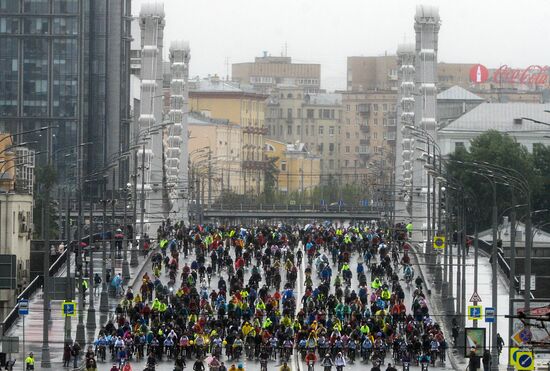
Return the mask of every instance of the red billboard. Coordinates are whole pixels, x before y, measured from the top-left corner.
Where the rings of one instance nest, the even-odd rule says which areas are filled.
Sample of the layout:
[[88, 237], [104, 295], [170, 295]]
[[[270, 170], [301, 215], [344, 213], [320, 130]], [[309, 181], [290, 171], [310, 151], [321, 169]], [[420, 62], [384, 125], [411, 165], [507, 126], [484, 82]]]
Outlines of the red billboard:
[[507, 65], [503, 65], [491, 74], [486, 67], [480, 64], [476, 64], [471, 67], [470, 72], [470, 81], [473, 83], [482, 83], [488, 81], [488, 80], [494, 83], [519, 84], [524, 85], [543, 85], [548, 84], [548, 82], [550, 67], [546, 66], [532, 65], [524, 69], [512, 68]]

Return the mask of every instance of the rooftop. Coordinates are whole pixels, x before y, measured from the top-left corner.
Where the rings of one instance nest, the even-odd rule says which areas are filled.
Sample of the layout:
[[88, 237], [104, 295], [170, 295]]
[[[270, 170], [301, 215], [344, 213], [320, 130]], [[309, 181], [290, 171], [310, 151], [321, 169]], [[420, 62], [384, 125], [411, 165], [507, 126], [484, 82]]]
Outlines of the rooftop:
[[484, 99], [459, 86], [456, 85], [442, 92], [437, 95], [437, 100], [446, 100], [467, 101], [484, 101]]
[[341, 94], [333, 93], [319, 93], [315, 94], [309, 94], [309, 105], [341, 105], [342, 103], [342, 96]]
[[220, 79], [217, 75], [202, 79], [196, 78], [189, 81], [189, 88], [191, 92], [222, 92], [241, 93], [245, 93], [258, 94], [251, 86], [240, 84], [236, 82], [224, 80]]
[[494, 130], [511, 133], [516, 132], [532, 132], [548, 130], [548, 126], [536, 123], [526, 120], [515, 120], [524, 117], [550, 123], [550, 114], [543, 111], [550, 110], [550, 104], [526, 103], [483, 103], [460, 117], [439, 131], [442, 132], [455, 131], [468, 132], [484, 132], [488, 130]]
[[188, 118], [188, 124], [191, 125], [225, 125], [229, 124], [229, 120], [221, 119], [216, 119], [207, 117], [201, 113], [195, 112], [194, 113], [193, 111], [189, 113]]

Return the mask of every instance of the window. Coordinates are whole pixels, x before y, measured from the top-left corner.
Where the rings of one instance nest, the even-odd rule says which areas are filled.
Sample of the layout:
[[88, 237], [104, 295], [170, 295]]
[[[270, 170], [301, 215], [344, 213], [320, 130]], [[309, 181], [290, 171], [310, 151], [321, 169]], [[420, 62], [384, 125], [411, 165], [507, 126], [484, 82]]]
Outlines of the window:
[[348, 111], [349, 113], [350, 109], [350, 105], [348, 105], [350, 104], [346, 105], [346, 111]]
[[314, 117], [314, 110], [312, 109], [307, 109], [307, 118], [309, 119], [313, 119]]
[[331, 159], [329, 161], [329, 167], [330, 169], [334, 169], [334, 161], [335, 160]]
[[286, 161], [281, 161], [281, 171], [287, 171], [287, 166]]
[[297, 118], [301, 118], [302, 114], [302, 112], [300, 108], [298, 108], [297, 111]]
[[350, 153], [350, 146], [346, 146], [345, 148], [345, 152], [348, 153]]
[[310, 134], [309, 133], [308, 127], [309, 126], [305, 125], [305, 134], [306, 136]]
[[378, 111], [378, 104], [373, 104], [373, 109], [374, 111]]
[[297, 135], [301, 135], [301, 127], [299, 124], [296, 128], [296, 133]]
[[373, 139], [377, 140], [375, 139], [377, 139], [377, 134], [375, 131], [373, 134]]
[[318, 116], [321, 120], [323, 117], [323, 111], [324, 110], [320, 109], [318, 111]]
[[292, 127], [293, 126], [289, 125], [287, 127], [287, 135], [292, 135]]
[[329, 126], [329, 135], [334, 135], [334, 126]]
[[383, 104], [383, 111], [387, 111], [388, 107], [388, 105], [387, 104]]
[[373, 122], [374, 122], [374, 125], [378, 125], [378, 119], [375, 118]]
[[464, 142], [456, 142], [455, 145], [455, 150], [459, 149], [460, 148], [465, 148]]
[[383, 120], [383, 126], [387, 126], [387, 119], [385, 118], [383, 118], [382, 122]]
[[323, 135], [324, 133], [324, 126], [319, 126], [319, 132], [318, 130], [319, 135]]
[[320, 143], [318, 147], [319, 149], [319, 153], [323, 153], [323, 149], [324, 149], [323, 143]]
[[349, 160], [345, 160], [344, 163], [345, 165], [343, 166], [348, 167], [349, 165]]
[[290, 120], [292, 119], [292, 108], [288, 108], [287, 111], [287, 119]]
[[329, 151], [332, 152], [333, 152], [335, 147], [334, 144], [335, 143], [329, 143]]
[[359, 151], [359, 147], [357, 146], [355, 146], [355, 153], [358, 153]]
[[348, 132], [346, 132], [346, 139], [350, 139], [350, 133]]

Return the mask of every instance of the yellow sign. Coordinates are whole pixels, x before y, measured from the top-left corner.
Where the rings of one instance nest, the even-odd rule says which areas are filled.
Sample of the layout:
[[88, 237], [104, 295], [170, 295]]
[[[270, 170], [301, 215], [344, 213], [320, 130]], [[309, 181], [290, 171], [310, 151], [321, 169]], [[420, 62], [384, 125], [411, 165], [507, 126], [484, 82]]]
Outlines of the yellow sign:
[[76, 302], [72, 301], [64, 301], [62, 304], [62, 310], [63, 316], [67, 316], [72, 317], [76, 316]]
[[433, 247], [436, 249], [444, 249], [445, 247], [445, 237], [443, 236], [435, 236], [433, 240]]
[[509, 354], [510, 360], [509, 358], [509, 363], [511, 366], [515, 366], [516, 364], [517, 356], [517, 352], [521, 351], [520, 350], [520, 348], [515, 347], [511, 347], [510, 350]]
[[471, 320], [477, 320], [481, 319], [482, 307], [483, 306], [477, 305], [475, 306], [468, 306], [468, 319]]
[[533, 352], [529, 351], [518, 351], [516, 357], [516, 362], [515, 366], [516, 370], [523, 371], [529, 371], [534, 370], [535, 366]]

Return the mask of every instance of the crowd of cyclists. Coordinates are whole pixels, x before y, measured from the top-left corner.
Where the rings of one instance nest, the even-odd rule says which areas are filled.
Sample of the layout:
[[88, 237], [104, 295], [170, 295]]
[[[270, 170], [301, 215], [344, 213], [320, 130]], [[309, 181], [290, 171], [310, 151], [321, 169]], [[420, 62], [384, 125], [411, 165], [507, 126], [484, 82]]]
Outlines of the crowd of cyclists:
[[354, 363], [368, 364], [376, 371], [384, 364], [421, 365], [423, 369], [445, 361], [446, 340], [438, 323], [430, 316], [421, 278], [415, 276], [410, 257], [405, 225], [383, 230], [372, 224], [361, 224], [344, 227], [327, 224], [296, 226], [225, 227], [211, 225], [187, 227], [180, 223], [173, 224], [168, 220], [159, 228], [157, 240], [148, 250], [152, 261], [152, 270], [144, 274], [138, 290], [127, 289], [111, 320], [101, 329], [93, 347], [86, 355], [100, 363], [113, 362], [113, 371], [120, 369], [126, 364], [145, 363], [147, 371], [153, 371], [159, 363], [172, 363], [176, 371], [191, 368], [195, 371], [242, 371], [249, 363], [259, 364], [261, 370], [276, 369], [287, 371], [292, 369], [293, 362], [302, 362], [308, 370], [314, 370], [316, 366], [326, 371], [341, 370]]

